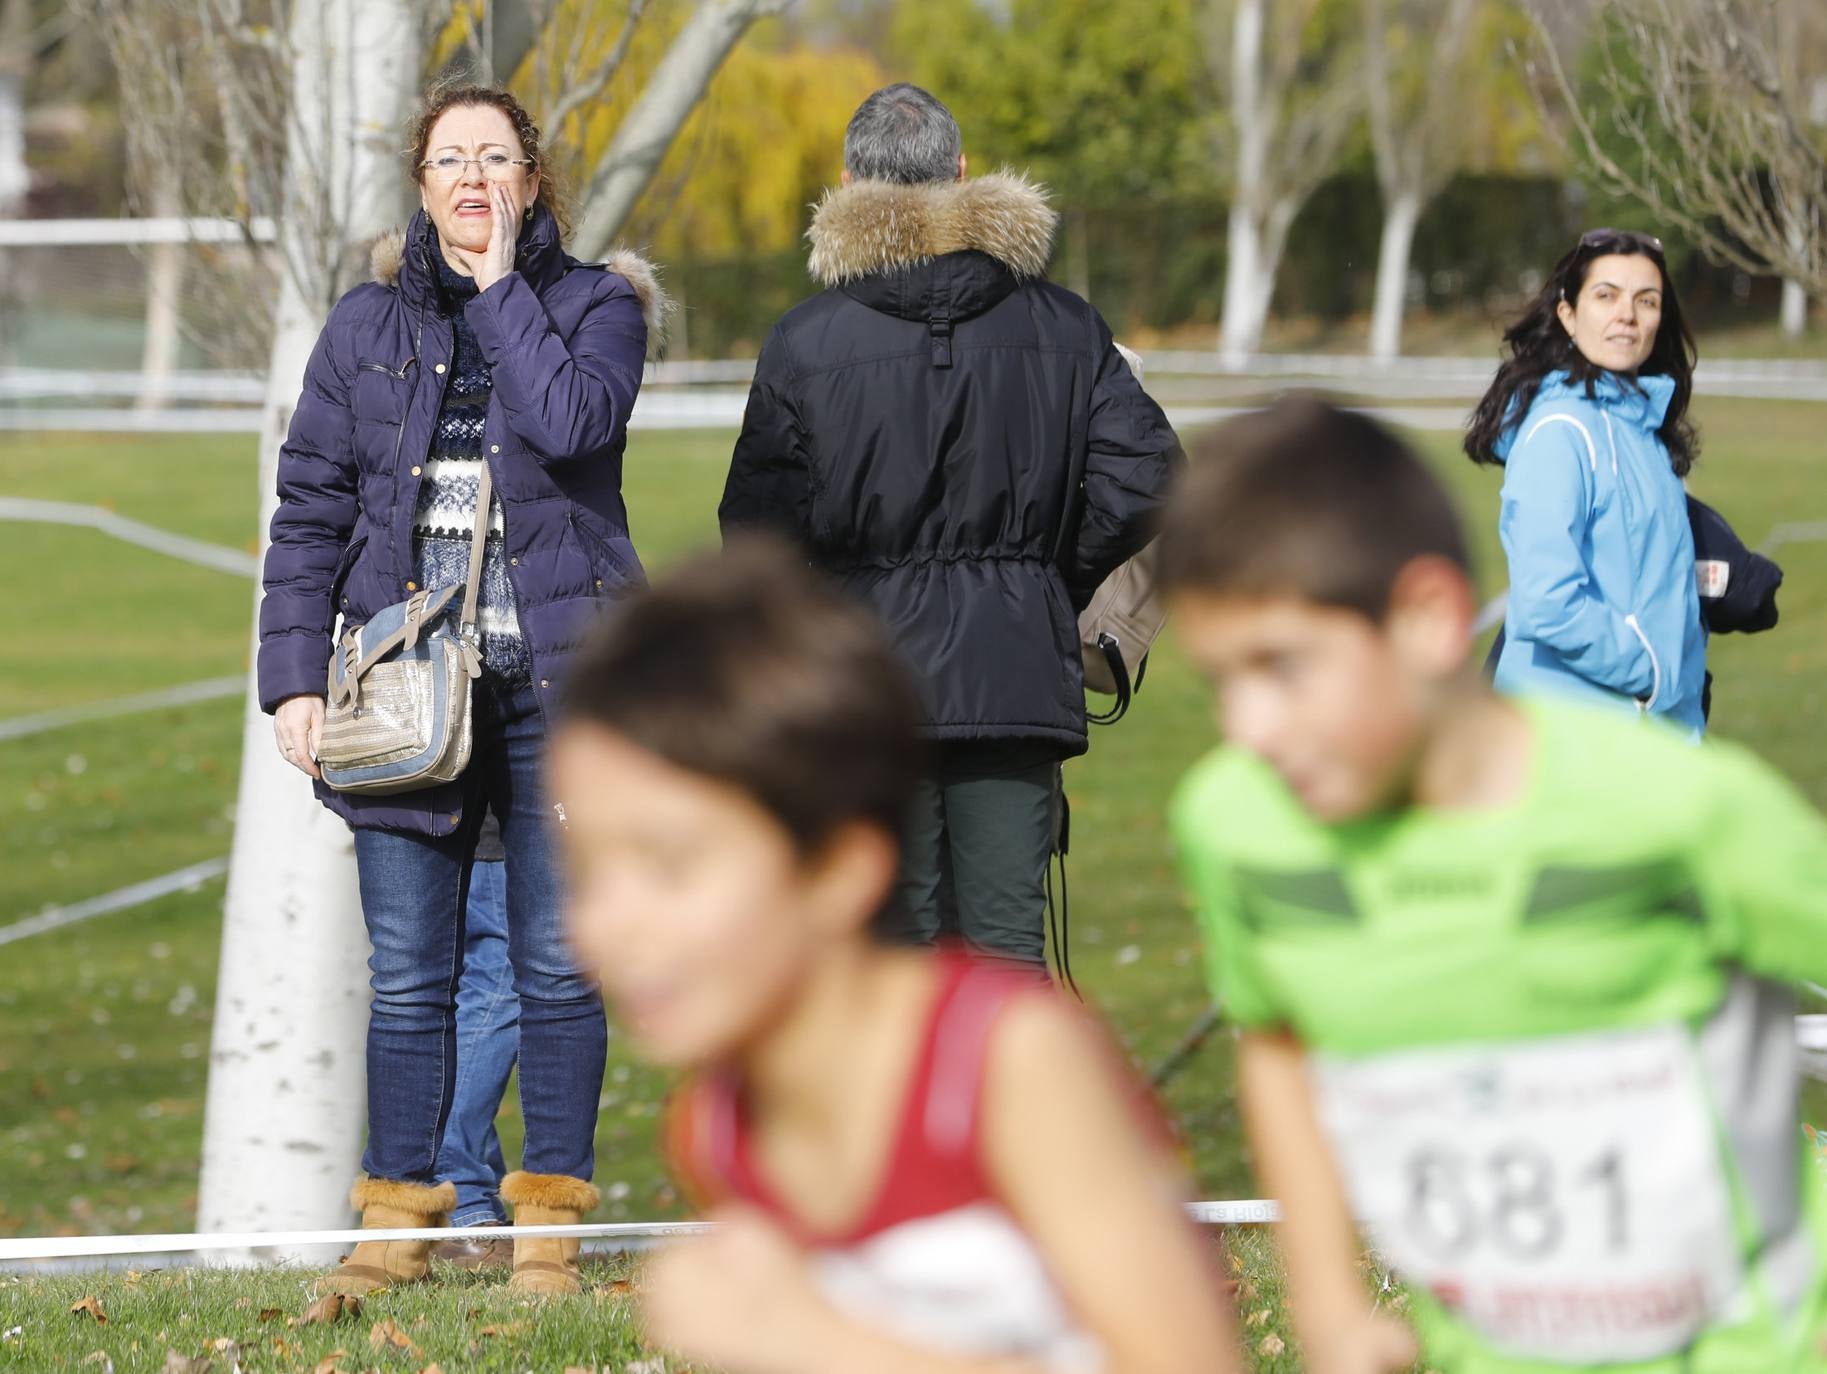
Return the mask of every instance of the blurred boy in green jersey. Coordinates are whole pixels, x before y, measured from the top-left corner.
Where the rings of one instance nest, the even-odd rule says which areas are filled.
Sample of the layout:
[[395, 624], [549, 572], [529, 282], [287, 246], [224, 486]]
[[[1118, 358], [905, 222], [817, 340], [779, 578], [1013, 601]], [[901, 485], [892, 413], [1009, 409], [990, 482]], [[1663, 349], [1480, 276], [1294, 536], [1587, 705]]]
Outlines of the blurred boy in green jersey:
[[1409, 1284], [1425, 1367], [1453, 1374], [1547, 1374], [1568, 1369], [1693, 1374], [1823, 1370], [1827, 1220], [1818, 1174], [1801, 1150], [1789, 981], [1827, 978], [1827, 826], [1773, 771], [1728, 744], [1695, 749], [1668, 728], [1571, 705], [1501, 699], [1467, 666], [1476, 601], [1460, 530], [1446, 492], [1412, 451], [1370, 419], [1299, 399], [1221, 426], [1170, 507], [1159, 564], [1184, 648], [1217, 686], [1225, 745], [1191, 770], [1172, 805], [1176, 837], [1202, 919], [1213, 986], [1239, 1030], [1238, 1089], [1258, 1171], [1285, 1211], [1282, 1234], [1308, 1368], [1319, 1374], [1406, 1369], [1417, 1356], [1413, 1334], [1371, 1308], [1360, 1272], [1358, 1227]]

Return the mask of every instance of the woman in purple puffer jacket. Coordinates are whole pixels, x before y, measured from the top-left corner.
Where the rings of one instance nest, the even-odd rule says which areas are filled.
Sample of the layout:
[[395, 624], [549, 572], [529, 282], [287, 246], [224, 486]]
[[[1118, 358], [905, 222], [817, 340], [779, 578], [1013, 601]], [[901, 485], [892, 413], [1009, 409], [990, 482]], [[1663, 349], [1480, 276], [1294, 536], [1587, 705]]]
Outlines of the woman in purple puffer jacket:
[[[527, 1133], [522, 1167], [500, 1189], [522, 1223], [575, 1221], [595, 1205], [592, 1144], [607, 1033], [599, 994], [577, 968], [561, 937], [552, 809], [541, 777], [548, 713], [587, 624], [604, 602], [643, 582], [620, 489], [626, 428], [650, 349], [657, 350], [666, 305], [648, 263], [624, 252], [605, 265], [580, 263], [565, 253], [566, 216], [531, 117], [508, 92], [473, 85], [435, 92], [412, 124], [409, 167], [423, 204], [404, 232], [376, 245], [374, 278], [336, 303], [312, 355], [279, 466], [279, 492], [260, 615], [259, 690], [283, 756], [315, 781], [319, 798], [353, 827], [374, 988], [368, 1043], [369, 1143], [353, 1196], [367, 1226], [441, 1225], [453, 1198], [431, 1179], [453, 1087], [455, 1006], [467, 875], [485, 810], [501, 820], [510, 956], [521, 1003], [520, 1092]], [[357, 624], [417, 591], [465, 581], [483, 465], [494, 483], [480, 592], [483, 672], [473, 691], [473, 759], [458, 782], [392, 796], [340, 794], [325, 788], [316, 765], [333, 623]], [[324, 1287], [358, 1293], [425, 1276], [428, 1243], [361, 1244]], [[524, 1240], [516, 1245], [514, 1287], [525, 1292], [577, 1292], [576, 1242]]]

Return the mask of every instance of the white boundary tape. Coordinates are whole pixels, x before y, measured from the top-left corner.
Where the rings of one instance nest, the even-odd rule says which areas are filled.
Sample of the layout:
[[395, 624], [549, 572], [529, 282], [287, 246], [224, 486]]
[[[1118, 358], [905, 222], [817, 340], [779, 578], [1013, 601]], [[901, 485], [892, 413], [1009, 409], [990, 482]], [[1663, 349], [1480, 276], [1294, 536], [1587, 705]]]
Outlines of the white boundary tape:
[[247, 675], [238, 674], [230, 677], [213, 678], [131, 696], [110, 698], [46, 712], [0, 720], [0, 742], [15, 740], [101, 720], [167, 709], [242, 695], [247, 687]]
[[251, 553], [180, 535], [132, 520], [100, 507], [35, 499], [0, 497], [0, 519], [91, 528], [123, 541], [198, 565], [243, 577], [253, 577], [259, 572], [259, 559]]
[[223, 857], [210, 860], [65, 907], [56, 907], [0, 928], [0, 946], [95, 917], [116, 912], [198, 886], [227, 872], [228, 859]]
[[[154, 1254], [200, 1253], [226, 1250], [291, 1249], [307, 1246], [345, 1246], [367, 1241], [446, 1240], [459, 1232], [443, 1228], [379, 1228], [259, 1233], [179, 1233], [130, 1236], [38, 1237], [0, 1239], [0, 1262]], [[506, 1239], [524, 1235], [557, 1238], [643, 1240], [697, 1234], [713, 1229], [707, 1222], [638, 1222], [634, 1223], [594, 1223], [564, 1226], [509, 1226], [488, 1228], [489, 1239]], [[1281, 1217], [1277, 1203], [1266, 1200], [1200, 1202], [1187, 1205], [1189, 1216], [1197, 1223], [1211, 1225], [1246, 1225], [1274, 1223]]]

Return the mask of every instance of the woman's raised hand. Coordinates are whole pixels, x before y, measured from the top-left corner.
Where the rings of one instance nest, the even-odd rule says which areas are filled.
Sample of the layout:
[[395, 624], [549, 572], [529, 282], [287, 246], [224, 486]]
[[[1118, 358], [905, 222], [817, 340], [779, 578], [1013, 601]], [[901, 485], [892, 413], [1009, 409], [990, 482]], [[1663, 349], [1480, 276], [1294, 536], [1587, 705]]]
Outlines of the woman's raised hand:
[[521, 221], [510, 188], [503, 183], [489, 182], [488, 191], [492, 211], [489, 243], [481, 254], [472, 258], [472, 271], [479, 291], [486, 291], [503, 277], [514, 271], [518, 238]]
[[277, 745], [283, 758], [311, 778], [318, 779], [321, 775], [316, 759], [325, 721], [325, 702], [322, 697], [308, 694], [289, 698], [280, 704], [275, 713], [274, 726]]

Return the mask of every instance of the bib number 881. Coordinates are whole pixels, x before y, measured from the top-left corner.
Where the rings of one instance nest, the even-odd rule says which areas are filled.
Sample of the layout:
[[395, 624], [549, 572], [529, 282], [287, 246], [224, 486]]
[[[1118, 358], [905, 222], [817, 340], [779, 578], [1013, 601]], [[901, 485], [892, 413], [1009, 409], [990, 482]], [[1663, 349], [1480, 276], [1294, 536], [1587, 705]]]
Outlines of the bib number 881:
[[1540, 1260], [1556, 1254], [1577, 1216], [1569, 1211], [1596, 1206], [1603, 1212], [1604, 1245], [1612, 1254], [1626, 1251], [1630, 1237], [1624, 1154], [1615, 1146], [1581, 1167], [1562, 1168], [1548, 1151], [1522, 1142], [1499, 1147], [1480, 1157], [1448, 1146], [1424, 1146], [1411, 1153], [1405, 1170], [1408, 1198], [1406, 1226], [1414, 1240], [1440, 1259], [1460, 1259], [1481, 1245], [1490, 1245], [1515, 1260]]

